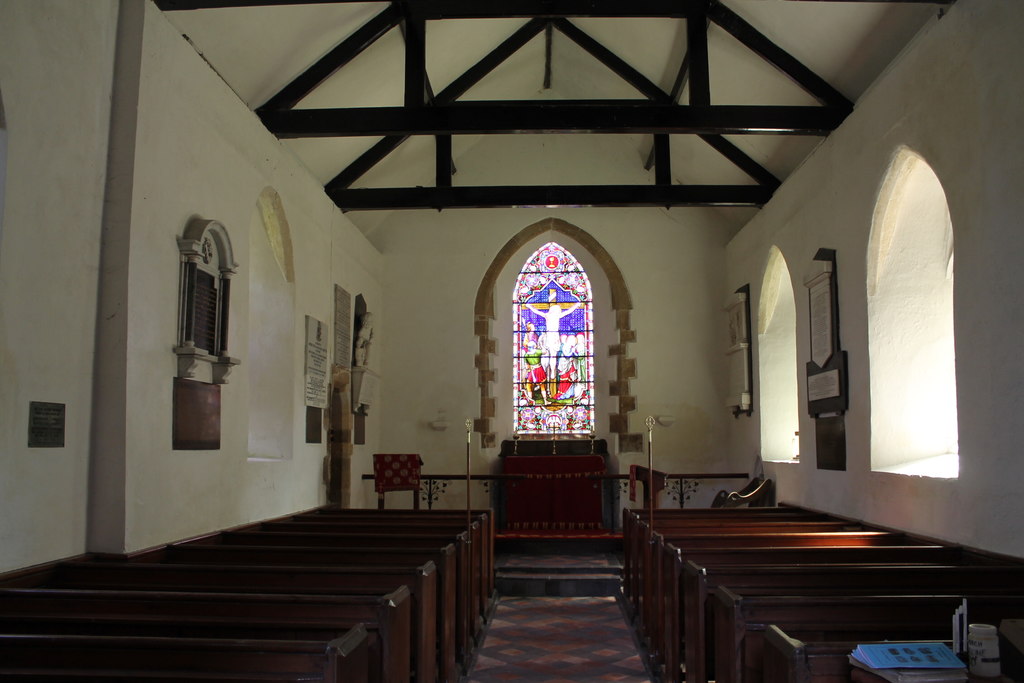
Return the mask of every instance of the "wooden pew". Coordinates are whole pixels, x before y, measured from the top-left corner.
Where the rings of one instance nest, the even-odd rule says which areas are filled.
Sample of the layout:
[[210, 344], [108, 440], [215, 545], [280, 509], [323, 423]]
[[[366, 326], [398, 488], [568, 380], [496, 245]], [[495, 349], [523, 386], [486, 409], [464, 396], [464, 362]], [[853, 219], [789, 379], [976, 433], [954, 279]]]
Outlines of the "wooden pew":
[[[765, 630], [763, 658], [763, 679], [765, 683], [851, 683], [851, 666], [848, 655], [862, 642], [852, 641], [805, 641], [789, 637], [779, 626], [771, 625]], [[944, 642], [948, 647], [952, 643], [947, 639], [926, 642]], [[892, 644], [916, 641], [883, 641]]]
[[[837, 518], [826, 514], [795, 507], [785, 506], [781, 507], [751, 508], [713, 508], [655, 509], [653, 516], [655, 529], [659, 530], [666, 521], [700, 520], [723, 521], [733, 519], [742, 519], [751, 522], [759, 519], [792, 520], [829, 520]], [[623, 574], [629, 586], [628, 578], [633, 571], [632, 559], [637, 556], [642, 548], [642, 540], [638, 534], [638, 528], [640, 524], [648, 525], [651, 518], [650, 509], [624, 509], [622, 517], [624, 559]]]
[[409, 681], [412, 594], [403, 586], [384, 596], [332, 596], [243, 594], [235, 593], [195, 593], [62, 589], [0, 589], [0, 633], [11, 634], [119, 635], [270, 640], [333, 641], [358, 625], [367, 630], [371, 668], [362, 677], [372, 681]]
[[[720, 532], [699, 528], [690, 532], [676, 532], [664, 537], [664, 541], [685, 549], [700, 549], [738, 547], [798, 547], [868, 545], [911, 545], [916, 541], [905, 534], [885, 531], [785, 531], [763, 532], [755, 525], [747, 527], [740, 525], [727, 526]], [[660, 562], [656, 561], [656, 548], [651, 541], [646, 541], [644, 554], [640, 564], [641, 571], [636, 572], [632, 609], [637, 618], [639, 631], [655, 646], [662, 641], [659, 630], [664, 619], [660, 611], [663, 592], [661, 587]], [[641, 532], [652, 538], [642, 523]]]
[[392, 548], [379, 549], [294, 546], [250, 546], [206, 543], [179, 543], [133, 558], [133, 561], [155, 561], [179, 564], [190, 564], [328, 566], [374, 566], [379, 565], [418, 566], [432, 560], [438, 568], [438, 602], [437, 617], [438, 667], [439, 681], [454, 683], [458, 680], [458, 645], [456, 641], [456, 581], [454, 544], [449, 544], [440, 549]]
[[864, 527], [841, 520], [820, 521], [759, 519], [753, 522], [743, 519], [733, 519], [720, 521], [694, 520], [672, 524], [666, 522], [653, 537], [647, 524], [639, 524], [638, 531], [644, 545], [642, 572], [638, 572], [637, 600], [638, 630], [652, 642], [659, 643], [662, 618], [659, 598], [664, 592], [659, 546], [674, 539], [701, 534], [716, 537], [755, 530], [759, 534], [856, 532], [865, 531]]
[[[397, 526], [391, 518], [379, 519], [372, 518], [358, 519], [343, 516], [339, 519], [325, 514], [317, 516], [305, 516], [300, 519], [284, 519], [265, 521], [251, 527], [269, 531], [342, 533], [347, 534], [373, 534], [395, 540], [414, 534], [448, 532], [454, 536], [466, 529], [465, 518], [429, 516], [418, 516], [402, 520]], [[492, 583], [487, 577], [493, 570], [493, 540], [486, 539], [488, 524], [486, 520], [474, 520], [470, 526], [470, 538], [467, 546], [471, 559], [471, 589], [478, 613], [474, 633], [478, 634], [489, 608], [488, 586]]]
[[389, 593], [406, 584], [413, 595], [413, 623], [411, 645], [417, 681], [434, 681], [436, 676], [437, 646], [436, 634], [437, 576], [435, 565], [431, 562], [412, 568], [394, 567], [252, 566], [236, 565], [181, 565], [135, 562], [80, 561], [58, 563], [34, 573], [22, 573], [10, 587], [96, 588], [100, 589], [199, 592], [271, 593], [344, 595]]
[[715, 675], [718, 683], [761, 683], [765, 630], [773, 623], [793, 637], [822, 641], [921, 640], [944, 640], [950, 636], [952, 615], [966, 595], [970, 595], [968, 613], [971, 620], [985, 621], [1018, 615], [1024, 610], [1024, 601], [1019, 584], [1001, 590], [995, 586], [987, 593], [968, 593], [951, 590], [944, 594], [891, 595], [841, 594], [819, 595], [740, 595], [724, 587], [717, 588], [714, 602], [715, 658]]
[[166, 681], [170, 680], [207, 681], [323, 681], [327, 683], [359, 683], [366, 679], [351, 675], [351, 671], [365, 670], [367, 658], [366, 630], [358, 626], [342, 637], [329, 642], [311, 641], [295, 641], [68, 635], [0, 635], [0, 678], [6, 681]]
[[[431, 518], [443, 517], [465, 519], [465, 510], [432, 510], [415, 512], [406, 510], [385, 510], [345, 509], [332, 506], [326, 506], [295, 516], [305, 518], [321, 516], [345, 519], [357, 517], [365, 517], [372, 513], [376, 514], [378, 518], [386, 519], [399, 524], [410, 517], [426, 515]], [[495, 537], [495, 517], [491, 509], [471, 509], [471, 519], [480, 522], [484, 541], [483, 554], [485, 559], [483, 568], [486, 585], [485, 595], [490, 599], [495, 594], [494, 559]]]
[[[849, 563], [880, 565], [933, 564], [999, 564], [1007, 561], [958, 547], [938, 545], [758, 548], [695, 549], [684, 552], [668, 542], [662, 547], [663, 575], [663, 616], [662, 641], [657, 648], [662, 654], [665, 681], [680, 681], [681, 645], [687, 638], [686, 628], [695, 630], [694, 642], [704, 642], [707, 595], [698, 594], [690, 599], [698, 606], [686, 612], [685, 605], [687, 591], [685, 566], [688, 560], [703, 566], [768, 564], [777, 565], [811, 565]], [[689, 663], [687, 667], [701, 669], [705, 666], [702, 661]], [[697, 624], [687, 624], [684, 620], [684, 613]], [[704, 590], [707, 585], [702, 583], [697, 589]]]
[[[331, 532], [300, 532], [243, 530], [225, 532], [188, 543], [214, 544], [269, 547], [310, 547], [341, 550], [358, 550], [368, 554], [393, 549], [397, 543], [406, 548], [435, 551], [451, 542], [449, 534], [429, 534], [423, 533], [398, 539], [370, 533], [350, 534]], [[477, 635], [474, 628], [476, 611], [470, 576], [472, 565], [467, 543], [463, 542], [455, 545], [455, 569], [454, 576], [456, 603], [455, 610], [455, 638], [458, 656], [463, 663], [467, 661]], [[439, 585], [449, 584], [452, 580], [450, 573], [437, 578]], [[456, 538], [466, 539], [466, 532], [461, 532]]]

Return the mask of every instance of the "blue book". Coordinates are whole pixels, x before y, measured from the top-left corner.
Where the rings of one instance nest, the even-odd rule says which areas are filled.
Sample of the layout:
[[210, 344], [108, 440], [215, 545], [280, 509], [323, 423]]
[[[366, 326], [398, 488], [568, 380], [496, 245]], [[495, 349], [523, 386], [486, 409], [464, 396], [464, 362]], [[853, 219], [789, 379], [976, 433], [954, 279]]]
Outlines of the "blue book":
[[964, 669], [965, 665], [946, 644], [939, 642], [894, 642], [890, 643], [861, 644], [857, 646], [851, 656], [871, 668], [957, 669]]

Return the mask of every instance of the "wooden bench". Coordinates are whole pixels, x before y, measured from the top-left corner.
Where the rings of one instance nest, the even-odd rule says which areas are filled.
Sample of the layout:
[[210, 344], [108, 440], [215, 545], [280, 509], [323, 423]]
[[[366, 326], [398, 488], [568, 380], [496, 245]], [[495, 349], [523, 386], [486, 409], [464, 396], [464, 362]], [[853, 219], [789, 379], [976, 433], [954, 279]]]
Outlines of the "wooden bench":
[[[410, 549], [437, 551], [452, 541], [449, 534], [421, 534], [396, 538], [389, 536], [383, 537], [379, 534], [349, 534], [334, 532], [320, 532], [252, 531], [240, 530], [223, 532], [213, 537], [201, 539], [203, 544], [222, 544], [226, 546], [292, 547], [319, 548], [334, 550], [356, 550], [370, 555], [379, 552], [386, 552], [398, 546]], [[474, 582], [470, 580], [473, 566], [466, 542], [455, 544], [455, 635], [460, 661], [465, 662], [473, 648], [475, 638], [482, 634], [482, 625], [477, 617]], [[452, 581], [451, 575], [438, 576], [438, 584], [442, 586]], [[458, 536], [465, 540], [466, 533], [461, 531]]]
[[409, 587], [413, 597], [411, 647], [414, 668], [418, 681], [434, 681], [436, 676], [437, 646], [436, 632], [437, 576], [435, 565], [431, 562], [412, 568], [394, 567], [252, 566], [236, 565], [184, 565], [132, 562], [79, 561], [58, 563], [34, 573], [22, 573], [9, 587], [93, 588], [99, 589], [198, 592], [271, 593], [344, 595], [389, 593], [404, 585]]
[[394, 548], [379, 549], [293, 546], [244, 546], [240, 545], [183, 543], [171, 545], [157, 551], [132, 559], [136, 561], [154, 561], [189, 564], [333, 566], [374, 566], [379, 565], [418, 566], [432, 560], [438, 568], [438, 605], [437, 614], [438, 672], [440, 681], [454, 683], [458, 678], [458, 661], [465, 663], [469, 653], [460, 653], [456, 637], [456, 580], [454, 543], [438, 549]]
[[[688, 560], [703, 566], [766, 564], [779, 565], [811, 565], [849, 563], [880, 565], [933, 564], [997, 564], [1005, 561], [955, 546], [938, 545], [759, 548], [699, 549], [684, 552], [668, 542], [664, 547], [662, 611], [663, 615], [662, 640], [657, 649], [661, 654], [665, 680], [680, 682], [681, 645], [687, 640], [686, 628], [695, 628], [698, 634], [704, 633], [706, 611], [699, 607], [685, 613], [691, 619], [697, 620], [696, 626], [687, 625], [684, 619], [685, 604], [687, 592], [685, 565]], [[699, 605], [706, 605], [707, 595], [698, 595], [690, 599]], [[688, 667], [703, 666], [703, 663], [690, 663]], [[703, 590], [706, 585], [702, 583], [698, 588]], [[696, 635], [698, 641], [704, 636]]]
[[640, 524], [637, 530], [643, 544], [643, 551], [639, 556], [641, 560], [641, 569], [636, 574], [636, 605], [639, 618], [638, 625], [640, 633], [657, 642], [662, 619], [657, 598], [664, 593], [659, 547], [673, 539], [688, 538], [699, 534], [716, 537], [747, 532], [755, 532], [760, 534], [857, 532], [866, 531], [863, 526], [840, 520], [821, 521], [760, 519], [752, 523], [748, 520], [735, 519], [718, 521], [700, 520], [664, 524], [653, 537], [647, 524]]
[[369, 678], [376, 681], [408, 680], [410, 668], [411, 616], [411, 593], [403, 586], [384, 596], [321, 596], [278, 594], [208, 593], [30, 588], [26, 589], [0, 589], [0, 633], [40, 633], [96, 635], [131, 635], [272, 640], [333, 640], [360, 624], [368, 633], [372, 669]]
[[[685, 549], [780, 547], [799, 547], [869, 545], [907, 545], [916, 542], [905, 534], [885, 531], [823, 531], [795, 532], [791, 531], [757, 532], [741, 527], [732, 527], [718, 533], [705, 529], [698, 529], [690, 533], [677, 532], [664, 537], [664, 542]], [[656, 548], [649, 540], [639, 571], [635, 573], [631, 599], [628, 603], [637, 619], [641, 634], [653, 644], [662, 642], [659, 631], [664, 619], [660, 611], [663, 592], [660, 570], [661, 562], [656, 561]]]
[[[718, 683], [761, 683], [763, 676], [762, 666], [765, 630], [773, 623], [795, 638], [829, 641], [912, 640], [942, 640], [950, 637], [952, 615], [968, 593], [952, 589], [944, 593], [908, 595], [864, 595], [842, 594], [805, 595], [740, 595], [724, 587], [718, 587], [714, 599], [715, 677]], [[984, 621], [1017, 615], [1024, 611], [1024, 601], [1019, 583], [1001, 590], [995, 586], [986, 593], [974, 593], [970, 599], [968, 611], [970, 620]]]
[[69, 635], [0, 635], [0, 678], [6, 681], [166, 681], [170, 680], [207, 681], [323, 681], [327, 683], [360, 683], [366, 679], [352, 672], [365, 671], [367, 659], [367, 632], [361, 627], [355, 627], [344, 636], [329, 642], [309, 641], [219, 639]]
[[[276, 520], [265, 521], [247, 528], [271, 531], [344, 533], [352, 535], [359, 534], [372, 534], [396, 540], [409, 535], [450, 533], [454, 537], [466, 529], [465, 518], [433, 515], [410, 517], [396, 524], [393, 518], [376, 519], [369, 517], [362, 519], [354, 519], [350, 516], [323, 515], [305, 515], [298, 519]], [[470, 537], [467, 547], [471, 561], [472, 592], [478, 606], [479, 620], [485, 620], [489, 605], [489, 587], [492, 582], [488, 577], [493, 573], [493, 538], [488, 539], [487, 534], [490, 527], [487, 520], [474, 520], [470, 525]]]
[[[850, 683], [852, 666], [849, 661], [849, 654], [861, 643], [853, 641], [814, 641], [806, 642], [790, 637], [776, 625], [769, 625], [765, 632], [763, 658], [763, 679], [765, 683]], [[888, 643], [897, 644], [916, 641], [884, 641]], [[950, 640], [928, 641], [929, 642], [942, 642], [950, 647]]]
[[[414, 517], [441, 518], [448, 518], [464, 520], [466, 516], [466, 510], [432, 510], [415, 512], [404, 510], [381, 510], [345, 509], [332, 506], [325, 506], [293, 517], [307, 519], [321, 516], [342, 519], [363, 518], [373, 515], [380, 519], [386, 519], [395, 524], [402, 524], [406, 520]], [[483, 552], [485, 559], [483, 567], [486, 584], [485, 594], [489, 599], [495, 593], [494, 561], [495, 535], [495, 516], [491, 509], [476, 509], [470, 511], [472, 521], [480, 522], [484, 543]]]

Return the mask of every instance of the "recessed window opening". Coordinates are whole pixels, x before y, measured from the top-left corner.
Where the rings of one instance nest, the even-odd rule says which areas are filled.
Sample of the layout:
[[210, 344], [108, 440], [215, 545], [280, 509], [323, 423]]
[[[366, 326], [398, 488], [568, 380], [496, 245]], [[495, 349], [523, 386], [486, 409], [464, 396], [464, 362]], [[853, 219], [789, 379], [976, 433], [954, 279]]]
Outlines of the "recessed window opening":
[[799, 426], [798, 407], [798, 376], [796, 342], [796, 308], [790, 273], [781, 251], [774, 245], [770, 251], [764, 274], [758, 306], [758, 375], [761, 442], [762, 458], [766, 461], [793, 461], [799, 458], [794, 445]]
[[953, 231], [945, 193], [935, 172], [918, 154], [902, 148], [889, 169], [876, 206], [867, 257], [868, 319], [871, 399], [871, 462], [874, 471], [956, 479], [959, 470], [954, 331], [953, 262]]
[[249, 414], [248, 445], [249, 460], [280, 460], [292, 457], [296, 399], [296, 386], [293, 373], [295, 341], [294, 271], [289, 224], [279, 194], [271, 188], [266, 188], [260, 195], [250, 221], [249, 240], [250, 249], [248, 352], [248, 410]]
[[588, 434], [594, 431], [594, 405], [593, 304], [590, 280], [576, 258], [561, 245], [549, 241], [528, 258], [516, 280], [513, 292], [513, 381], [514, 405], [513, 428], [515, 434], [526, 435]]

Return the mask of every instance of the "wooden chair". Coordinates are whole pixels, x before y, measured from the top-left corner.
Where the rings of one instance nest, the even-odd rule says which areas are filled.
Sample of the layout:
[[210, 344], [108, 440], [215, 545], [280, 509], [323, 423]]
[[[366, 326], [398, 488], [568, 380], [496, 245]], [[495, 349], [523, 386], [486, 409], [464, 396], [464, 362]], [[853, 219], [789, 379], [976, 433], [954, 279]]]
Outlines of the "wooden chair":
[[383, 510], [385, 506], [385, 493], [393, 491], [413, 491], [413, 510], [420, 510], [420, 473], [423, 463], [421, 457], [417, 454], [403, 454], [375, 453], [373, 457], [375, 490], [378, 497], [378, 509]]

